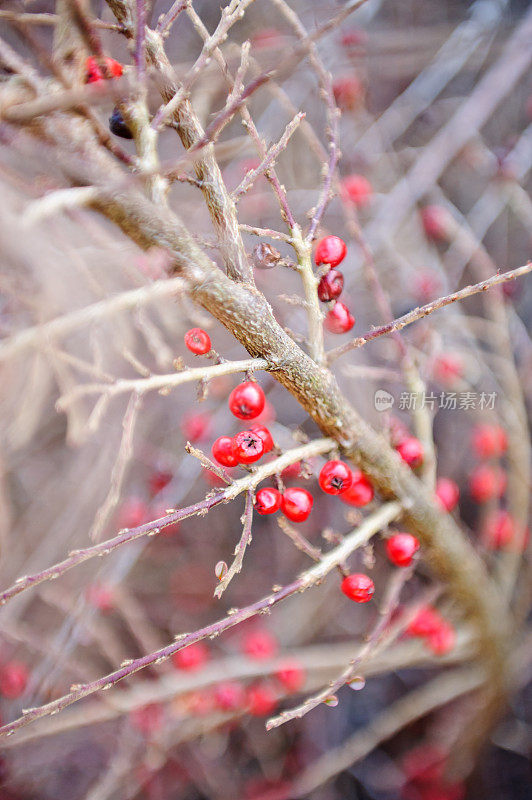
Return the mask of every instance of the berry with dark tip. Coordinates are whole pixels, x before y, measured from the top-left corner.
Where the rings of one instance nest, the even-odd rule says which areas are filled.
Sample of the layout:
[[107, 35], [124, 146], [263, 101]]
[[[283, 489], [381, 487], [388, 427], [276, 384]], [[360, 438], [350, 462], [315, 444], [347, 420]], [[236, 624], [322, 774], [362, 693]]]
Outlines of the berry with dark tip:
[[184, 341], [187, 348], [193, 353], [197, 355], [203, 355], [207, 353], [211, 350], [211, 341], [209, 335], [202, 329], [198, 328], [194, 328], [187, 331], [184, 337]]
[[330, 460], [322, 467], [319, 477], [319, 484], [323, 491], [329, 494], [337, 495], [349, 489], [352, 484], [352, 474], [350, 468], [344, 462], [337, 460]]
[[264, 452], [264, 445], [263, 441], [259, 435], [252, 431], [248, 430], [237, 433], [233, 439], [233, 454], [238, 464], [250, 464], [260, 459]]

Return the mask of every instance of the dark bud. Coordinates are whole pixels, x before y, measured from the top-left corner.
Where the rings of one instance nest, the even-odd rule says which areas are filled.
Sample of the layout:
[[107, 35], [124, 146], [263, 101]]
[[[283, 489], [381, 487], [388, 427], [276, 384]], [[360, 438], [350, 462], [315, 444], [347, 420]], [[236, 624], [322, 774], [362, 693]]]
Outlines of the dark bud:
[[256, 267], [266, 269], [274, 268], [281, 259], [281, 253], [275, 248], [269, 244], [265, 243], [262, 243], [255, 246], [253, 250], [253, 262]]
[[115, 108], [109, 120], [109, 130], [115, 135], [127, 139], [132, 139], [133, 135], [124, 120], [121, 113], [118, 108]]
[[338, 298], [342, 293], [344, 282], [343, 273], [335, 269], [331, 269], [320, 279], [317, 290], [320, 301], [327, 302]]

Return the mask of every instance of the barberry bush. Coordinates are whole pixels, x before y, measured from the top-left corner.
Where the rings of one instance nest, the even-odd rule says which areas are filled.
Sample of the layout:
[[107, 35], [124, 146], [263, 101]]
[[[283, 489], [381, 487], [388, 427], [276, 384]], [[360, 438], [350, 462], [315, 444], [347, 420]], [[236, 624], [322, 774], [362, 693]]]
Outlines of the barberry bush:
[[269, 0], [231, 0], [222, 5], [204, 0], [64, 0], [23, 3], [12, 0], [0, 9], [1, 368], [2, 384], [0, 667], [1, 798], [241, 798], [251, 800], [360, 797], [435, 800], [525, 797], [526, 693], [530, 667], [529, 592], [530, 396], [530, 200], [526, 193], [532, 150], [530, 84], [532, 14], [517, 4], [477, 0], [473, 3]]

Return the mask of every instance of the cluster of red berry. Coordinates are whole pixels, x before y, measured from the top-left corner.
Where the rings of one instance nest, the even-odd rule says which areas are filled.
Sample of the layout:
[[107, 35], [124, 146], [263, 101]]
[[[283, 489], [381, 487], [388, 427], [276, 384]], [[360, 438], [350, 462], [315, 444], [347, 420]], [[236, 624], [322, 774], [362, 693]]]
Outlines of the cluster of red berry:
[[[274, 711], [282, 695], [298, 693], [304, 686], [306, 681], [306, 671], [300, 662], [293, 658], [286, 658], [280, 662], [270, 679], [263, 679], [246, 686], [236, 680], [226, 680], [215, 684], [212, 690], [204, 690], [191, 693], [185, 700], [195, 713], [206, 713], [216, 710], [230, 712], [247, 712], [254, 716], [266, 716]], [[248, 659], [255, 661], [266, 661], [274, 658], [278, 655], [279, 647], [277, 640], [267, 629], [255, 628], [247, 633], [241, 640], [241, 650]], [[198, 641], [176, 652], [172, 657], [172, 664], [179, 670], [190, 673], [198, 672], [207, 666], [211, 657], [208, 645], [203, 641]], [[161, 726], [163, 719], [162, 709], [154, 703], [136, 710], [131, 717], [132, 724], [145, 733], [150, 733]]]
[[325, 326], [329, 332], [339, 334], [345, 333], [352, 329], [355, 323], [355, 319], [345, 304], [337, 299], [343, 291], [344, 279], [343, 274], [335, 268], [344, 260], [347, 251], [346, 244], [340, 237], [333, 235], [328, 235], [318, 242], [315, 252], [315, 262], [317, 266], [327, 265], [329, 269], [320, 279], [317, 290], [319, 299], [323, 302], [330, 302], [334, 301], [334, 305], [329, 310], [325, 318]]
[[420, 610], [407, 628], [407, 633], [412, 636], [423, 638], [427, 647], [436, 655], [443, 655], [451, 651], [455, 645], [456, 637], [453, 626], [434, 608], [430, 606], [426, 606]]

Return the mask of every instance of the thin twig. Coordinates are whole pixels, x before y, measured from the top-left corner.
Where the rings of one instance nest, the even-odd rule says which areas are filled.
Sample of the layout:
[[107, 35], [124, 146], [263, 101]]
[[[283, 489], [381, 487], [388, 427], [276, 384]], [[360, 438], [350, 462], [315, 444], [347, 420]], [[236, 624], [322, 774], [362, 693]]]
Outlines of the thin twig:
[[235, 557], [229, 568], [216, 588], [214, 594], [215, 597], [220, 598], [229, 584], [233, 577], [241, 571], [243, 564], [243, 560], [247, 546], [251, 543], [252, 537], [253, 497], [253, 492], [250, 488], [247, 493], [244, 513], [242, 518], [243, 528], [242, 534], [234, 552]]

